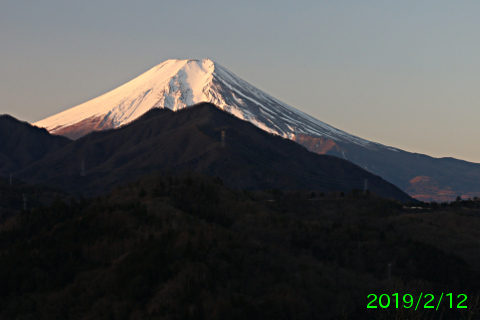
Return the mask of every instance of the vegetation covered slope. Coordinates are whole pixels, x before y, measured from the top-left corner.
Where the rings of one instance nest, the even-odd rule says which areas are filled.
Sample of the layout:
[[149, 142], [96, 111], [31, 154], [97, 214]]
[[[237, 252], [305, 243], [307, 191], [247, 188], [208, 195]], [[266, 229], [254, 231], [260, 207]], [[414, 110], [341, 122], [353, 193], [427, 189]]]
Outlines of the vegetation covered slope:
[[[439, 319], [466, 319], [479, 309], [475, 304], [480, 281], [480, 245], [478, 209], [447, 207], [424, 209], [406, 209], [399, 203], [356, 192], [345, 194], [284, 193], [279, 190], [261, 192], [237, 191], [226, 188], [220, 180], [198, 176], [175, 177], [157, 175], [117, 189], [108, 196], [89, 200], [54, 201], [52, 205], [17, 213], [0, 225], [0, 319], [393, 319]], [[442, 292], [464, 293], [468, 295], [468, 310], [449, 309], [445, 303], [438, 311], [402, 309], [367, 309], [367, 294], [391, 294], [396, 292], [418, 296], [420, 292], [438, 295]], [[391, 266], [391, 281], [387, 278], [389, 262]]]
[[[345, 160], [336, 157], [315, 154], [294, 142], [268, 133], [219, 109], [211, 104], [204, 103], [177, 112], [159, 109], [153, 109], [135, 121], [119, 129], [92, 133], [78, 140], [72, 142], [55, 152], [50, 153], [41, 160], [25, 167], [14, 174], [32, 184], [47, 185], [70, 193], [94, 196], [105, 194], [120, 182], [133, 181], [154, 170], [180, 172], [190, 171], [207, 175], [220, 177], [228, 186], [241, 189], [260, 190], [271, 188], [278, 188], [282, 190], [320, 190], [326, 192], [334, 190], [347, 192], [355, 188], [362, 188], [368, 179], [368, 189], [384, 197], [404, 201], [412, 201], [408, 195], [392, 184]], [[222, 144], [222, 131], [225, 137]]]

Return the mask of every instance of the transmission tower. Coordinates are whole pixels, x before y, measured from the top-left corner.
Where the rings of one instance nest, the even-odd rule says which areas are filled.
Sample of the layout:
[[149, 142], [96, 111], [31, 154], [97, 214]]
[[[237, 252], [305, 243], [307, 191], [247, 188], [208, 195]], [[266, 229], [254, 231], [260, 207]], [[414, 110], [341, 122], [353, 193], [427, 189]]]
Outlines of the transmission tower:
[[221, 143], [223, 149], [225, 146], [225, 131], [221, 131]]
[[85, 175], [85, 160], [82, 160], [81, 165], [81, 172], [80, 174], [83, 178]]

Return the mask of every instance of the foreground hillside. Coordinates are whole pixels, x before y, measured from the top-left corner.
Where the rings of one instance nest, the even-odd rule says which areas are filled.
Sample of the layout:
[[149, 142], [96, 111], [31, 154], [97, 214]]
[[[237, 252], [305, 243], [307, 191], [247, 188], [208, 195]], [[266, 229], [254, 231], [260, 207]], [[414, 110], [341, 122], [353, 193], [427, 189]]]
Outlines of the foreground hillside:
[[[422, 209], [406, 209], [399, 203], [356, 192], [346, 194], [284, 193], [278, 190], [260, 192], [236, 191], [225, 187], [221, 180], [197, 176], [155, 176], [115, 189], [109, 196], [88, 200], [54, 201], [52, 205], [25, 211], [2, 204], [7, 220], [0, 225], [0, 319], [394, 319], [463, 319], [469, 319], [478, 309], [478, 290], [480, 282], [480, 225], [478, 204], [457, 202], [456, 206]], [[449, 309], [445, 303], [437, 311], [422, 309], [367, 309], [367, 294], [391, 294], [395, 292], [414, 295], [431, 293], [438, 297], [441, 293], [468, 294], [467, 309]], [[391, 262], [391, 280], [387, 274]]]

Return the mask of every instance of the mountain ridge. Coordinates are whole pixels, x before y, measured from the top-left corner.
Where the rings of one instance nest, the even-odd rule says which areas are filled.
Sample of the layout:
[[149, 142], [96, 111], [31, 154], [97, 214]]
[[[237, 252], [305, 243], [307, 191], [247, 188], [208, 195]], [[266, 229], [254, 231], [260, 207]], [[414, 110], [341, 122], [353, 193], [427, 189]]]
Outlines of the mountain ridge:
[[404, 190], [412, 190], [410, 181], [416, 177], [430, 177], [438, 188], [451, 190], [452, 195], [448, 197], [433, 192], [434, 187], [426, 185], [422, 192], [419, 185], [414, 186], [422, 198], [434, 201], [452, 201], [456, 198], [453, 194], [465, 197], [480, 197], [480, 165], [460, 160], [450, 162], [427, 156], [421, 157], [417, 154], [366, 140], [331, 126], [309, 115], [286, 104], [251, 85], [220, 65], [208, 59], [201, 60], [168, 60], [152, 68], [134, 79], [115, 89], [87, 102], [35, 123], [36, 126], [45, 127], [52, 133], [76, 139], [90, 132], [104, 130], [121, 126], [134, 120], [152, 108], [164, 108], [176, 111], [195, 103], [208, 102], [218, 106], [222, 110], [251, 123], [265, 131], [296, 141], [316, 153], [333, 155], [350, 161], [373, 173], [381, 176]]
[[0, 115], [0, 160], [0, 171], [6, 175], [16, 171], [43, 158], [48, 154], [65, 146], [70, 141], [67, 137], [51, 135], [46, 129], [33, 126], [27, 122], [21, 121], [9, 115]]
[[[368, 182], [368, 189], [378, 195], [403, 201], [414, 201], [408, 195], [383, 179], [364, 170], [351, 162], [333, 156], [315, 154], [293, 141], [267, 132], [224, 111], [212, 104], [204, 103], [173, 112], [167, 109], [153, 109], [136, 120], [117, 129], [91, 133], [71, 142], [62, 149], [51, 153], [38, 162], [29, 165], [14, 174], [30, 183], [46, 185], [51, 187], [60, 186], [67, 192], [79, 195], [95, 195], [107, 192], [117, 185], [156, 172], [198, 173], [220, 178], [227, 185], [238, 189], [259, 190], [276, 188], [282, 190], [309, 190], [322, 192], [341, 191], [346, 193], [354, 189], [362, 189], [366, 178]], [[225, 138], [222, 143], [222, 130]]]

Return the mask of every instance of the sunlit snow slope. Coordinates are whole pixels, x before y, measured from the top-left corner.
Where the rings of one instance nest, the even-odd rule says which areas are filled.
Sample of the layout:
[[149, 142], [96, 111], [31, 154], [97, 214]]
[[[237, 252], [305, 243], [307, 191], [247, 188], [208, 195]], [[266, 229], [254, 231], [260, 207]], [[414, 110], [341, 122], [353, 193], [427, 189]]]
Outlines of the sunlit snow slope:
[[92, 131], [114, 128], [131, 122], [152, 108], [166, 108], [177, 110], [201, 102], [210, 102], [224, 110], [269, 132], [280, 135], [286, 138], [295, 139], [297, 134], [314, 136], [362, 145], [373, 149], [381, 146], [334, 128], [280, 101], [249, 84], [218, 64], [208, 59], [201, 60], [167, 60], [127, 83], [101, 96], [33, 124], [45, 128], [54, 134], [61, 134], [74, 139]]

